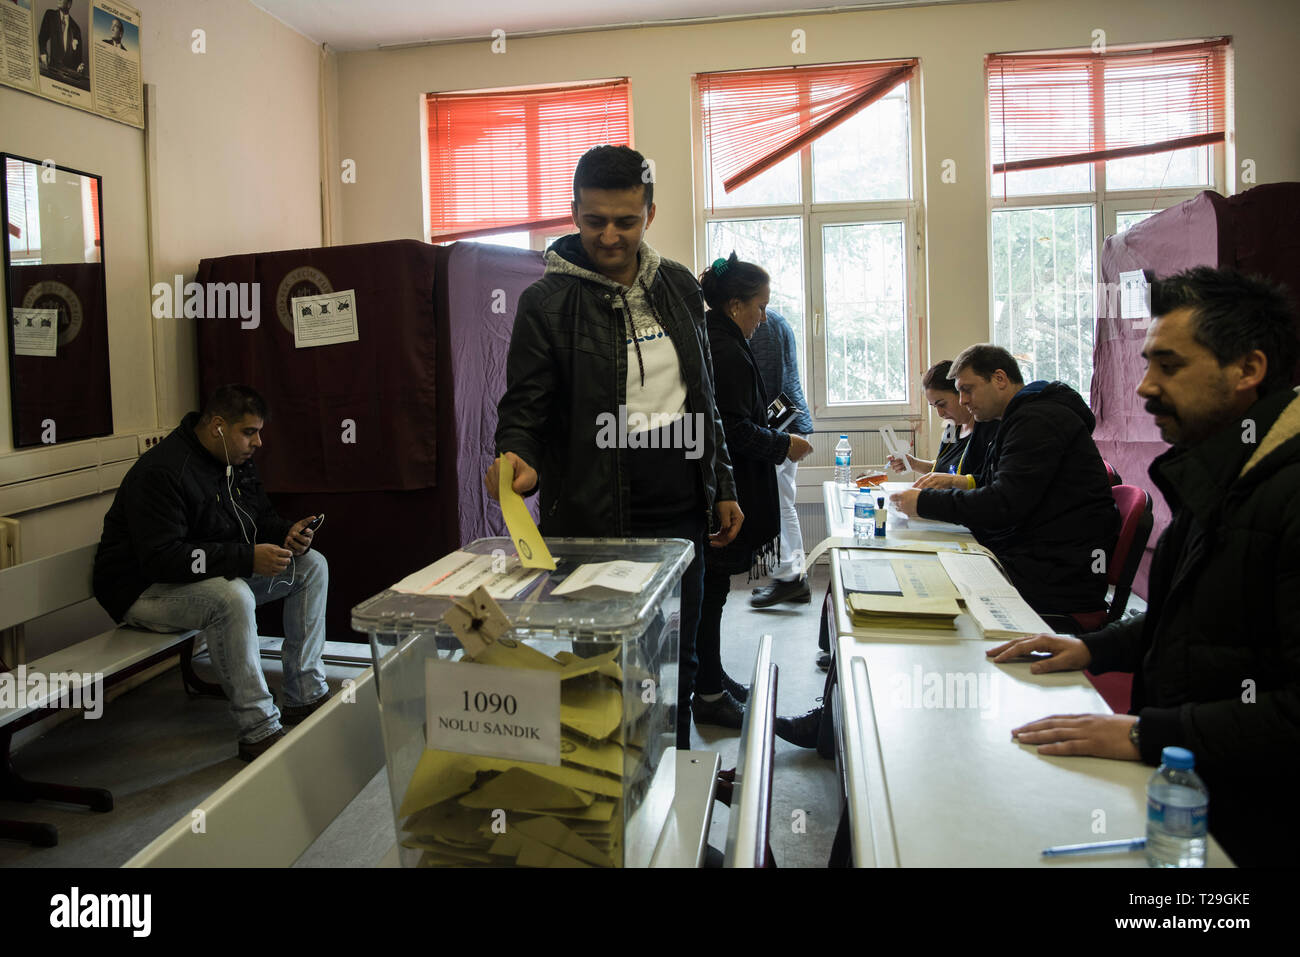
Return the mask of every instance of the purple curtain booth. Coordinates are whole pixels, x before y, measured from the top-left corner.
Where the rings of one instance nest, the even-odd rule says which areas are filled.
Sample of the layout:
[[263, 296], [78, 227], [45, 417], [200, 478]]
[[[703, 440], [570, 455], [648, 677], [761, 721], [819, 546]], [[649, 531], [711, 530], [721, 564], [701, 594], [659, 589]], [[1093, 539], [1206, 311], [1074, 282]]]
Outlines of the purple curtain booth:
[[[1300, 291], [1300, 183], [1263, 184], [1229, 199], [1209, 190], [1186, 202], [1163, 211], [1103, 243], [1100, 273], [1104, 288], [1115, 288], [1121, 272], [1146, 268], [1159, 279], [1194, 266], [1229, 266], [1283, 283], [1295, 297]], [[1167, 504], [1148, 478], [1149, 463], [1167, 448], [1135, 391], [1146, 369], [1140, 353], [1146, 329], [1118, 316], [1118, 300], [1099, 295], [1090, 404], [1099, 421], [1093, 434], [1103, 457], [1118, 470], [1127, 484], [1138, 485], [1153, 495], [1155, 524], [1133, 591], [1146, 598], [1150, 556], [1170, 517]], [[1300, 367], [1293, 378], [1300, 381]]]
[[14, 411], [14, 448], [42, 445], [45, 420], [53, 420], [57, 443], [113, 433], [103, 264], [98, 262], [15, 266], [9, 271], [9, 301], [12, 307], [58, 310], [58, 344], [56, 357], [14, 355], [10, 337], [11, 400]]
[[[455, 408], [455, 442], [460, 540], [463, 544], [481, 537], [508, 534], [497, 502], [487, 496], [482, 477], [494, 459], [498, 402], [505, 389], [506, 359], [519, 295], [543, 274], [541, 254], [478, 243], [456, 243], [439, 266], [438, 288], [450, 326], [449, 338]], [[525, 499], [535, 520], [539, 516], [537, 495]]]

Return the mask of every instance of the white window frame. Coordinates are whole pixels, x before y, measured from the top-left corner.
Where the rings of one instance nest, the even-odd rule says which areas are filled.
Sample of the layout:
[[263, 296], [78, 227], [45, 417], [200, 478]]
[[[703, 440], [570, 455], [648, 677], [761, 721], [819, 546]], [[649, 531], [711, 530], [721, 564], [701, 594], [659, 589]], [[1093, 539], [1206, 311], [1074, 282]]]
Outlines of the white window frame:
[[[925, 300], [924, 207], [921, 197], [923, 177], [919, 70], [907, 83], [910, 143], [911, 199], [874, 202], [813, 203], [812, 144], [800, 150], [801, 203], [794, 204], [708, 208], [708, 189], [702, 113], [697, 86], [692, 90], [692, 128], [696, 264], [698, 273], [707, 259], [707, 223], [718, 221], [799, 217], [803, 244], [804, 322], [802, 349], [806, 393], [816, 432], [874, 430], [886, 425], [913, 431], [923, 416], [920, 387]], [[906, 319], [906, 401], [829, 405], [826, 373], [825, 296], [821, 254], [821, 227], [828, 225], [903, 221], [904, 227], [907, 308]]]
[[[1089, 205], [1093, 208], [1093, 283], [1101, 282], [1101, 255], [1105, 240], [1116, 233], [1117, 214], [1121, 212], [1160, 211], [1184, 202], [1209, 189], [1226, 195], [1226, 145], [1233, 140], [1233, 119], [1231, 107], [1227, 108], [1225, 139], [1223, 143], [1209, 144], [1211, 183], [1197, 186], [1106, 190], [1106, 160], [1091, 162], [1093, 189], [1085, 192], [1008, 195], [994, 194], [990, 110], [987, 76], [985, 82], [984, 116], [986, 137], [985, 192], [988, 202], [986, 217], [986, 275], [988, 279], [987, 341], [993, 342], [996, 292], [993, 282], [993, 211], [1020, 208], [1026, 209]], [[1229, 85], [1227, 101], [1231, 105], [1232, 65], [1230, 52], [1225, 82]]]

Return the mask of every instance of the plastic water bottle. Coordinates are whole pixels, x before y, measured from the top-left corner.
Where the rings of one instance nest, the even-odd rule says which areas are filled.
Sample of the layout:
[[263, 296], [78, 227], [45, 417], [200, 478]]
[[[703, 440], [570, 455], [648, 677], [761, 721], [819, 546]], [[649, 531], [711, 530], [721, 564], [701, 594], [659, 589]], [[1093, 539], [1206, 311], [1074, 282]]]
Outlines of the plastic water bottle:
[[835, 449], [835, 462], [834, 481], [838, 487], [851, 489], [855, 487], [851, 472], [851, 447], [847, 434], [841, 434]]
[[1162, 750], [1162, 763], [1149, 781], [1147, 788], [1147, 833], [1146, 853], [1149, 864], [1154, 867], [1204, 867], [1206, 858], [1208, 793], [1202, 781], [1194, 772], [1194, 755], [1187, 748], [1167, 747]]
[[871, 544], [875, 527], [875, 507], [868, 489], [862, 488], [859, 492], [854, 508], [854, 536], [857, 544]]

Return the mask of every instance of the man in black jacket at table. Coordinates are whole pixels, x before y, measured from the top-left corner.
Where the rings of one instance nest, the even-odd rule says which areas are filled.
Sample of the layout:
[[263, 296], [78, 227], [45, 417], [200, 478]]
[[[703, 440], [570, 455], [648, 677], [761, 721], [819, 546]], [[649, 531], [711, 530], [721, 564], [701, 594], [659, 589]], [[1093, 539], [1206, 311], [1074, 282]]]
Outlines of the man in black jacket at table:
[[1038, 745], [1043, 754], [1098, 756], [1158, 764], [1167, 745], [1190, 749], [1209, 792], [1209, 830], [1238, 865], [1294, 865], [1300, 857], [1300, 825], [1289, 804], [1300, 782], [1300, 567], [1300, 399], [1290, 387], [1297, 355], [1296, 318], [1281, 289], [1257, 278], [1201, 266], [1153, 284], [1154, 322], [1143, 345], [1147, 371], [1138, 389], [1170, 449], [1153, 461], [1149, 474], [1171, 507], [1172, 520], [1160, 538], [1151, 567], [1147, 611], [1077, 638], [1041, 635], [1001, 645], [988, 653], [1001, 663], [1038, 651], [1052, 655], [1030, 666], [1035, 673], [1087, 668], [1094, 672], [1129, 671], [1134, 675], [1130, 714], [1050, 716], [1012, 731], [1022, 744]]
[[1064, 383], [1040, 381], [1024, 384], [1017, 362], [1005, 349], [987, 343], [970, 346], [955, 358], [949, 371], [957, 386], [960, 401], [980, 422], [1001, 421], [976, 485], [965, 488], [966, 476], [948, 476], [954, 487], [907, 490], [891, 498], [906, 515], [955, 523], [969, 527], [979, 542], [994, 552], [1023, 598], [1040, 614], [1059, 616], [1059, 627], [1072, 631], [1080, 630], [1070, 615], [1096, 613], [1105, 609], [1106, 559], [1118, 535], [1119, 519], [1105, 466], [1091, 435], [1096, 419], [1078, 392]]
[[[1119, 519], [1105, 466], [1091, 435], [1096, 419], [1077, 392], [1064, 383], [1037, 381], [1025, 385], [1016, 359], [1004, 349], [987, 343], [970, 346], [954, 359], [948, 372], [956, 384], [960, 402], [981, 423], [1000, 421], [978, 477], [931, 473], [934, 486], [892, 494], [891, 503], [909, 516], [967, 525], [980, 543], [992, 550], [1022, 597], [1040, 614], [1051, 616], [1053, 627], [1073, 634], [1084, 627], [1072, 615], [1099, 618], [1104, 611], [1107, 584], [1106, 561], [1119, 531]], [[808, 748], [817, 746], [824, 708], [816, 708], [800, 716], [776, 718], [775, 733], [786, 741]]]

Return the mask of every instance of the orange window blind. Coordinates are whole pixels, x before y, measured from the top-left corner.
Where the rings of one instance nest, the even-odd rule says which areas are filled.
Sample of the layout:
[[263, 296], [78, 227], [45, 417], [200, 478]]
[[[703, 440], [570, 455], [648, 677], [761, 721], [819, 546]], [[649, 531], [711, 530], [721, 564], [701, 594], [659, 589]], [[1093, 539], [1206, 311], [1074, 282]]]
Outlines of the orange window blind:
[[911, 78], [917, 67], [916, 59], [704, 74], [696, 76], [706, 143], [712, 165], [727, 193], [746, 183], [853, 116]]
[[437, 242], [505, 231], [562, 227], [570, 222], [573, 172], [581, 155], [597, 144], [630, 145], [629, 81], [623, 80], [546, 89], [428, 94], [426, 98], [428, 153], [430, 239]]
[[1111, 160], [1221, 142], [1225, 139], [1227, 37], [1207, 41], [1138, 50], [988, 55], [986, 61], [992, 167], [994, 174]]

